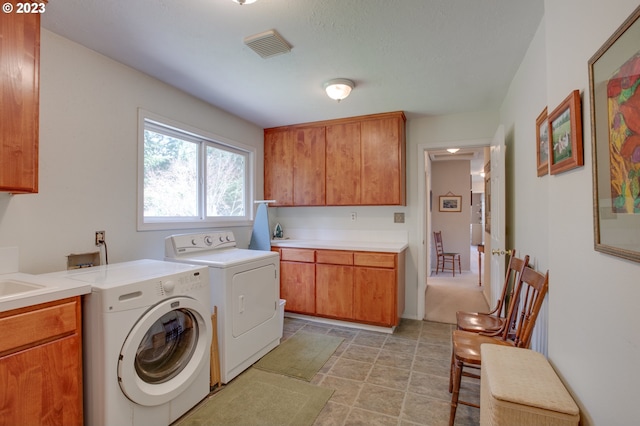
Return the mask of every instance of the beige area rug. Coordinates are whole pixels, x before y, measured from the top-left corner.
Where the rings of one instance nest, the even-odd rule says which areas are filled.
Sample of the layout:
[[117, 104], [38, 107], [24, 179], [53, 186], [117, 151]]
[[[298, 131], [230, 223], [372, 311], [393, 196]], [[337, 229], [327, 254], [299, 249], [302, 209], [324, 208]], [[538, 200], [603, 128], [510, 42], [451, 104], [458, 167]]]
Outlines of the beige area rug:
[[310, 381], [331, 356], [342, 342], [344, 338], [321, 334], [299, 332], [294, 335], [282, 343], [259, 360], [253, 367], [263, 370], [289, 376], [303, 380]]
[[320, 387], [298, 380], [280, 375], [266, 372], [251, 367], [232, 381], [218, 392], [211, 396], [198, 407], [177, 423], [181, 426], [194, 426], [217, 425], [233, 426], [286, 425], [298, 426], [307, 425], [312, 425], [320, 412], [333, 393], [333, 389]]
[[478, 276], [476, 272], [463, 271], [461, 275], [451, 276], [451, 272], [446, 273], [442, 273], [428, 277], [427, 284], [425, 307], [425, 320], [444, 323], [456, 324], [456, 311], [484, 312], [489, 312], [489, 307], [482, 292], [483, 287], [478, 285]]

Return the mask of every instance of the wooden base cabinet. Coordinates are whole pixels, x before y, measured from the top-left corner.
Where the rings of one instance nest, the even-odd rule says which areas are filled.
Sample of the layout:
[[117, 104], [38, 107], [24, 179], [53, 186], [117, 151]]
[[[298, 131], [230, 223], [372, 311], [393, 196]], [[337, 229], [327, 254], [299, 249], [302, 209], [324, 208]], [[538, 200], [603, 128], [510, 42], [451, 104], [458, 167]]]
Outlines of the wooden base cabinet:
[[0, 327], [7, 332], [0, 343], [0, 424], [13, 425], [83, 425], [82, 386], [81, 322], [80, 296], [31, 307], [0, 313]]
[[397, 325], [396, 317], [396, 287], [390, 283], [395, 283], [396, 274], [393, 269], [355, 267], [353, 306], [353, 319], [359, 321], [370, 323], [386, 325]]
[[282, 249], [280, 252], [281, 259], [280, 266], [280, 297], [286, 300], [286, 310], [293, 312], [310, 315], [315, 315], [315, 254], [313, 250], [301, 249]]
[[398, 326], [405, 306], [404, 298], [405, 290], [404, 280], [405, 256], [404, 251], [400, 253], [359, 252], [335, 250], [321, 250], [281, 248], [280, 252], [281, 256], [281, 297], [287, 300], [286, 311], [335, 319], [358, 322], [387, 327]]
[[316, 315], [338, 318], [353, 318], [353, 296], [354, 292], [353, 283], [354, 279], [353, 266], [316, 264]]

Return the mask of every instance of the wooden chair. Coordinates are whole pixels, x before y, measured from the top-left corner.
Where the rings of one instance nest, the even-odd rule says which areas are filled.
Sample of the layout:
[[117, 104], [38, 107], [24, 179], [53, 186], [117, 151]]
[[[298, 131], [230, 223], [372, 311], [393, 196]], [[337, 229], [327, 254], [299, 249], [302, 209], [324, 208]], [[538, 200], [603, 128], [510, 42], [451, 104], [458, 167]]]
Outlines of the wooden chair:
[[[459, 272], [461, 275], [461, 267], [460, 254], [451, 252], [444, 252], [441, 230], [436, 232], [434, 232], [434, 236], [437, 258], [436, 276], [440, 270], [444, 271], [448, 269], [452, 270], [453, 275], [455, 278], [455, 267], [456, 259], [458, 266]], [[451, 267], [447, 267], [448, 264]]]
[[506, 316], [509, 310], [508, 301], [513, 300], [512, 296], [521, 274], [524, 269], [528, 265], [529, 259], [528, 254], [524, 259], [516, 258], [516, 250], [509, 251], [510, 258], [506, 273], [501, 295], [494, 309], [487, 313], [470, 312], [460, 311], [456, 312], [456, 317], [457, 329], [473, 332], [492, 332], [500, 330], [504, 325]]
[[515, 290], [504, 327], [499, 331], [492, 333], [477, 333], [454, 329], [452, 337], [453, 346], [450, 377], [449, 390], [452, 394], [449, 425], [453, 426], [458, 404], [462, 404], [479, 408], [479, 405], [470, 402], [459, 400], [459, 395], [462, 376], [479, 378], [478, 374], [463, 370], [468, 367], [477, 369], [481, 367], [481, 344], [492, 344], [528, 348], [530, 344], [532, 332], [539, 312], [548, 289], [548, 271], [544, 275], [526, 266], [522, 271]]

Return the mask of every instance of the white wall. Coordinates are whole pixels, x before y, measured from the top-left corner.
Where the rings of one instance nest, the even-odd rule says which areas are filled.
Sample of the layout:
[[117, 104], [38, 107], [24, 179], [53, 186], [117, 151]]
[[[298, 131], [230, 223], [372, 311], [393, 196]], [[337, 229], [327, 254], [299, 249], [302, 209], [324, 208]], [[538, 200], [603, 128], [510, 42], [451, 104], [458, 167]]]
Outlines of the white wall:
[[[640, 369], [636, 366], [640, 355], [640, 320], [637, 314], [640, 297], [639, 264], [599, 253], [594, 251], [593, 221], [591, 137], [589, 103], [588, 60], [639, 4], [634, 0], [593, 0], [586, 3], [580, 0], [546, 0], [545, 17], [533, 41], [501, 109], [500, 117], [507, 130], [509, 144], [513, 151], [513, 167], [510, 173], [514, 183], [509, 206], [514, 209], [510, 238], [516, 247], [534, 256], [536, 267], [541, 270], [550, 269], [548, 355], [551, 362], [574, 396], [582, 411], [582, 422], [586, 425], [628, 425], [637, 423], [637, 409], [632, 404], [639, 399]], [[551, 111], [574, 89], [581, 90], [585, 166], [554, 176], [536, 177], [535, 160], [535, 119], [546, 105]]]
[[[262, 177], [262, 129], [183, 93], [156, 80], [43, 29], [41, 47], [40, 164], [39, 194], [17, 195], [0, 194], [0, 246], [18, 246], [20, 254], [20, 270], [29, 273], [40, 273], [65, 269], [67, 254], [95, 251], [94, 232], [105, 229], [110, 263], [148, 257], [160, 259], [164, 256], [164, 237], [176, 232], [136, 232], [137, 111], [139, 107], [210, 132], [257, 148], [257, 175]], [[241, 242], [248, 244], [250, 229], [237, 229]], [[260, 178], [257, 197], [262, 199], [262, 182]]]

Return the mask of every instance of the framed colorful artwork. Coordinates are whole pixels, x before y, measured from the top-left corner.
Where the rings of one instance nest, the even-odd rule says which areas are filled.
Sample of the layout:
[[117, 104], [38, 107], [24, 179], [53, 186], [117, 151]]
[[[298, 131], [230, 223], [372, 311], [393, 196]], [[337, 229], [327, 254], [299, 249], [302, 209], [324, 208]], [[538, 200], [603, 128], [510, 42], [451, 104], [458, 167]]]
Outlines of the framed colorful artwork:
[[549, 170], [552, 175], [567, 171], [583, 165], [583, 154], [582, 123], [580, 103], [580, 94], [578, 90], [574, 90], [560, 105], [549, 114], [548, 119], [548, 134], [550, 142], [550, 148], [549, 159], [550, 165]]
[[598, 251], [634, 261], [640, 262], [640, 42], [640, 8], [639, 6], [594, 55], [588, 62], [590, 94], [593, 168], [594, 248]]

